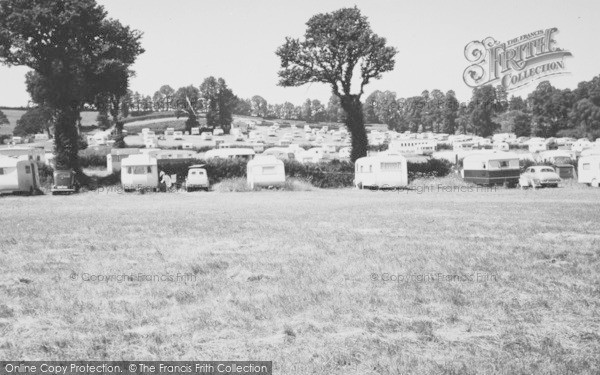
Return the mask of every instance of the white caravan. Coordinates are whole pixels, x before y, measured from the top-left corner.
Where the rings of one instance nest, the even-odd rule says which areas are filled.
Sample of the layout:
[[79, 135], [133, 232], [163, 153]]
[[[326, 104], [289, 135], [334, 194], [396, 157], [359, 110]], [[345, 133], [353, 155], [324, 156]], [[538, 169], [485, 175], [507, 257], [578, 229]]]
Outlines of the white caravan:
[[0, 156], [0, 194], [27, 193], [33, 195], [39, 188], [39, 178], [37, 164], [33, 161], [20, 159], [16, 157]]
[[594, 187], [600, 187], [600, 155], [591, 155], [580, 157], [578, 163], [578, 183], [584, 183], [590, 185]]
[[285, 182], [285, 170], [283, 161], [280, 160], [271, 155], [259, 155], [247, 163], [247, 180], [248, 186], [252, 189], [257, 186], [282, 186]]
[[361, 189], [366, 187], [371, 188], [396, 188], [408, 185], [407, 161], [405, 157], [401, 155], [381, 155], [363, 157], [356, 160], [355, 165], [355, 174], [354, 183], [355, 187]]

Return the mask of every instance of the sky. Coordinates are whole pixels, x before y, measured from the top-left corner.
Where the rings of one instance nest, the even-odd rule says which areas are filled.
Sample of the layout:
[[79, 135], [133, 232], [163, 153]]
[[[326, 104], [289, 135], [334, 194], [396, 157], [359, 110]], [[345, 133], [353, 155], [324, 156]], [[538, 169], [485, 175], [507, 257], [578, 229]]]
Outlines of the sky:
[[[373, 31], [387, 39], [388, 44], [397, 48], [395, 70], [383, 74], [381, 80], [373, 81], [365, 88], [366, 95], [375, 90], [391, 90], [403, 98], [418, 95], [424, 90], [455, 90], [459, 101], [468, 101], [473, 90], [463, 82], [463, 72], [470, 64], [464, 56], [465, 47], [469, 42], [491, 37], [503, 42], [537, 30], [555, 27], [560, 31], [555, 36], [556, 45], [571, 52], [573, 56], [565, 60], [567, 75], [548, 77], [549, 81], [557, 88], [575, 88], [578, 83], [600, 74], [600, 51], [595, 40], [600, 34], [600, 0], [547, 1], [527, 0], [490, 1], [486, 0], [423, 0], [419, 1], [371, 0], [347, 2], [338, 0], [311, 0], [293, 1], [271, 0], [175, 0], [97, 0], [107, 11], [110, 17], [143, 32], [142, 44], [145, 50], [133, 66], [136, 76], [130, 81], [130, 90], [152, 96], [164, 83], [176, 88], [189, 85], [199, 86], [207, 76], [223, 77], [238, 97], [245, 98], [260, 95], [270, 103], [291, 102], [299, 106], [307, 97], [327, 102], [331, 92], [326, 84], [315, 83], [286, 89], [277, 85], [280, 62], [274, 51], [284, 42], [286, 36], [302, 38], [308, 19], [313, 15], [355, 5], [368, 17]], [[0, 106], [24, 106], [30, 97], [25, 90], [24, 78], [27, 68], [0, 66]], [[535, 88], [535, 83], [509, 93], [525, 96]]]

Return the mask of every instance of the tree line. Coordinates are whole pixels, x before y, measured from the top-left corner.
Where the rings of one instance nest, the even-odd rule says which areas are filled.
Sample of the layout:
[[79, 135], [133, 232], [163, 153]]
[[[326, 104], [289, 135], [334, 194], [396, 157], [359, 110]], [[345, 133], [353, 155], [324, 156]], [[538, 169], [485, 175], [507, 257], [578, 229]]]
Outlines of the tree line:
[[486, 137], [498, 132], [513, 132], [519, 136], [592, 138], [600, 137], [600, 75], [591, 80], [579, 83], [576, 89], [557, 89], [547, 81], [540, 82], [535, 90], [524, 99], [519, 96], [508, 96], [503, 86], [485, 86], [474, 89], [470, 102], [458, 102], [453, 90], [444, 93], [436, 89], [431, 91], [425, 90], [420, 95], [407, 98], [397, 98], [395, 93], [390, 91], [375, 91], [366, 98], [363, 107], [366, 122], [387, 124], [390, 129], [397, 131], [474, 134]]

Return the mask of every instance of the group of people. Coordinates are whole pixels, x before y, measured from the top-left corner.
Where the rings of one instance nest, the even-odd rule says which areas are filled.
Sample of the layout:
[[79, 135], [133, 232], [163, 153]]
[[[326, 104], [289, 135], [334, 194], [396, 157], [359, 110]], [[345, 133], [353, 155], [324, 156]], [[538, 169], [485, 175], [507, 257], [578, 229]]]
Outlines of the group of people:
[[160, 186], [160, 191], [167, 192], [167, 191], [171, 191], [173, 186], [173, 182], [170, 176], [163, 171], [160, 171], [159, 175], [160, 179], [160, 183], [159, 188]]

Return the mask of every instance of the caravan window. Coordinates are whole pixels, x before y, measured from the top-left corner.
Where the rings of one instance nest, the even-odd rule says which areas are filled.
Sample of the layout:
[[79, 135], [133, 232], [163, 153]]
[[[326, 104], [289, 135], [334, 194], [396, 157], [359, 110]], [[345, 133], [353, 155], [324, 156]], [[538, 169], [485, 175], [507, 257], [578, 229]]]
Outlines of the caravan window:
[[4, 175], [5, 173], [3, 168], [0, 168], [0, 175]]
[[141, 174], [151, 173], [152, 170], [150, 169], [153, 167], [149, 166], [145, 167], [146, 166], [135, 166], [133, 167], [128, 167], [128, 173], [130, 174], [143, 175]]
[[590, 170], [591, 168], [590, 169], [591, 164], [589, 163], [584, 163], [583, 166], [583, 168], [581, 169], [586, 170]]
[[385, 163], [381, 163], [381, 170], [384, 171], [397, 171], [401, 169], [401, 164], [400, 162], [388, 163], [390, 162], [387, 163], [383, 162]]
[[371, 165], [369, 165], [369, 173], [372, 173], [373, 170], [372, 169], [373, 166]]
[[265, 175], [276, 174], [276, 170], [275, 166], [263, 166], [262, 169], [262, 174]]
[[25, 172], [26, 174], [30, 174], [31, 172], [31, 167], [29, 166], [25, 166]]

